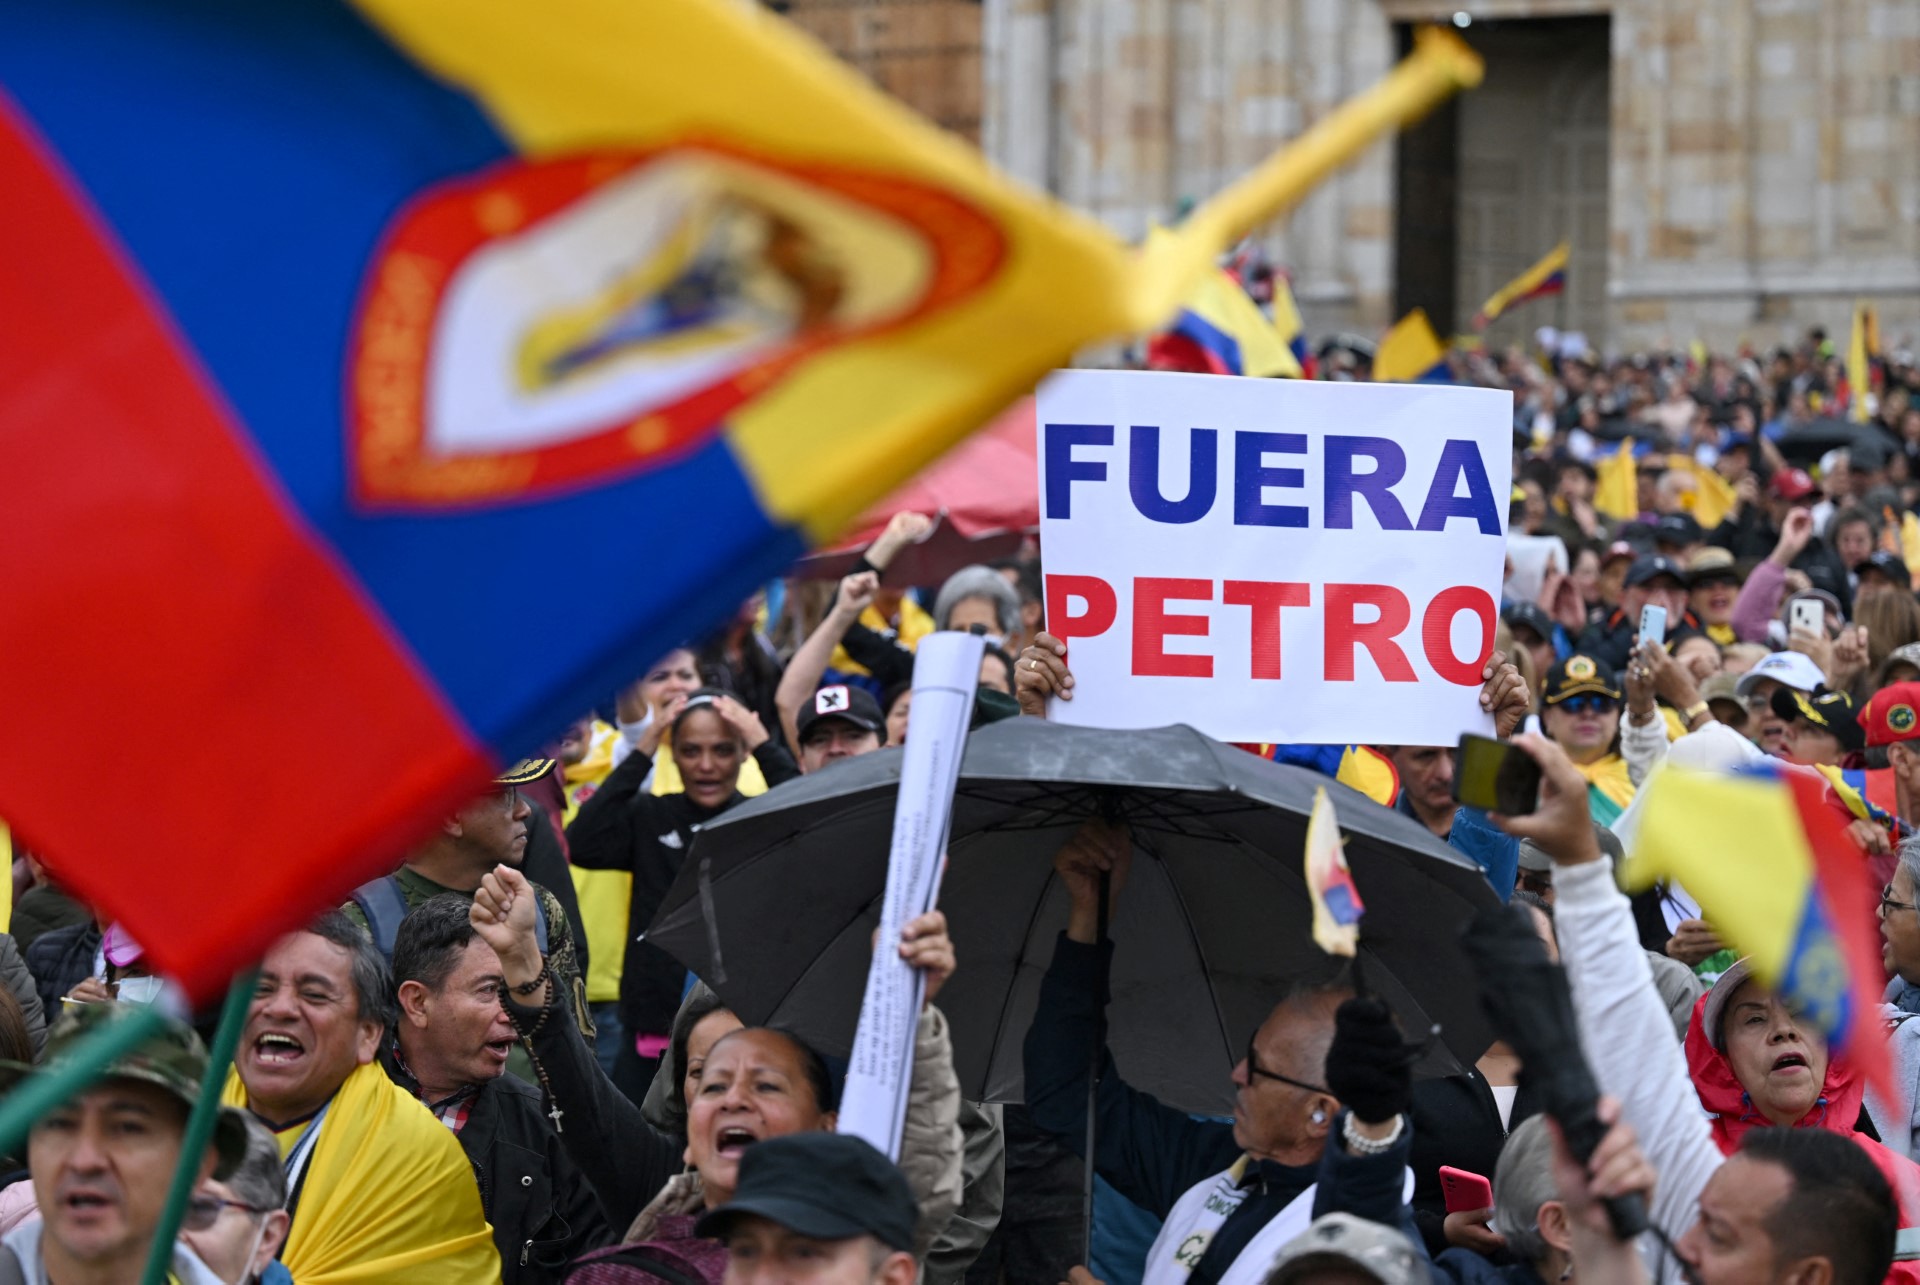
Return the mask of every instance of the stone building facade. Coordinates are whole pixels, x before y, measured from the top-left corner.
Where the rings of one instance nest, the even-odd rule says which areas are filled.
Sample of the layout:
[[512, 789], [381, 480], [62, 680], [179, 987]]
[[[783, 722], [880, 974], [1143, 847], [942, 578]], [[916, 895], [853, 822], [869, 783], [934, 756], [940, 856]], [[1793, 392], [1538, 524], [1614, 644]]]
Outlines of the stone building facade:
[[1380, 144], [1260, 235], [1289, 269], [1311, 330], [1379, 331], [1408, 305], [1422, 304], [1441, 328], [1463, 325], [1486, 294], [1564, 237], [1574, 245], [1568, 294], [1518, 312], [1490, 336], [1510, 339], [1542, 323], [1583, 330], [1599, 345], [1774, 343], [1821, 323], [1843, 335], [1856, 296], [1877, 302], [1889, 343], [1920, 341], [1920, 0], [984, 0], [981, 33], [981, 143], [1003, 167], [1133, 236], [1213, 190], [1387, 72], [1418, 21], [1450, 21], [1488, 58], [1488, 82], [1400, 141]]

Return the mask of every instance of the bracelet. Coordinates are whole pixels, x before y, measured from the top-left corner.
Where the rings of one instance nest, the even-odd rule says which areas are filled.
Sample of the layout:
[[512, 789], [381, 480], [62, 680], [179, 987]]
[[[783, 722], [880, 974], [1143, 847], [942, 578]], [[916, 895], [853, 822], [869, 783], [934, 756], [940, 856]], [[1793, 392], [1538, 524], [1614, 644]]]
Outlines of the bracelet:
[[520, 985], [514, 985], [509, 988], [514, 995], [523, 997], [532, 995], [552, 977], [550, 963], [543, 955], [541, 971], [530, 981]]
[[1357, 1117], [1349, 1111], [1343, 1124], [1342, 1131], [1343, 1140], [1349, 1153], [1362, 1156], [1382, 1154], [1390, 1149], [1398, 1142], [1404, 1131], [1405, 1123], [1404, 1113], [1395, 1116], [1392, 1131], [1384, 1138], [1376, 1140], [1367, 1138], [1359, 1134], [1356, 1128]]

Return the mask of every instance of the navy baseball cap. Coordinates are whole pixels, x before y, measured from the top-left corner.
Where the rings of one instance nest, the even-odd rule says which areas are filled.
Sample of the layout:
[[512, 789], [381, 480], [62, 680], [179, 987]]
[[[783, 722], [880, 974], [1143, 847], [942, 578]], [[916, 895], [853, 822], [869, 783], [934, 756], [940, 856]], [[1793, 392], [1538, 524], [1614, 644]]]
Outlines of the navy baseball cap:
[[1642, 585], [1662, 575], [1672, 577], [1682, 589], [1688, 587], [1689, 579], [1684, 569], [1670, 558], [1660, 555], [1640, 557], [1633, 562], [1625, 579], [1625, 586], [1632, 587]]

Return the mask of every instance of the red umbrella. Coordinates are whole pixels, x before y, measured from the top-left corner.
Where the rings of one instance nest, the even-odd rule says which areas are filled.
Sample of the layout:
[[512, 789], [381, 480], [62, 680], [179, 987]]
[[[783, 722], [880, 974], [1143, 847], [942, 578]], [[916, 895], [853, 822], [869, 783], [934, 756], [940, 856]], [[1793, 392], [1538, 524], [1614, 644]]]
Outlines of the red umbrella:
[[793, 574], [807, 579], [837, 578], [851, 571], [861, 552], [879, 535], [896, 512], [921, 512], [936, 518], [928, 537], [900, 551], [888, 568], [890, 583], [936, 585], [963, 566], [1013, 555], [1039, 523], [1036, 451], [1036, 411], [1034, 399], [1027, 396], [858, 520], [845, 540], [796, 562]]

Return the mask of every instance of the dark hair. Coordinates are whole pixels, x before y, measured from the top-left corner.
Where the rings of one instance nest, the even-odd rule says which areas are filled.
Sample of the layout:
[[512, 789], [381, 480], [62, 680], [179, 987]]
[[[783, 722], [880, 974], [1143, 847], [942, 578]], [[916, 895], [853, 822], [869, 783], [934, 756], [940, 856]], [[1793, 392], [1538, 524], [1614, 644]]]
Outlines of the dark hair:
[[1785, 1168], [1793, 1189], [1766, 1217], [1764, 1225], [1775, 1246], [1776, 1262], [1790, 1262], [1809, 1257], [1824, 1257], [1833, 1265], [1835, 1285], [1872, 1285], [1883, 1280], [1892, 1262], [1900, 1220], [1889, 1181], [1861, 1146], [1850, 1138], [1820, 1128], [1753, 1128], [1744, 1135], [1736, 1154]]
[[1539, 894], [1525, 889], [1516, 889], [1510, 899], [1510, 903], [1517, 903], [1531, 907], [1543, 913], [1551, 924], [1554, 919], [1554, 912], [1552, 904]]
[[471, 924], [469, 900], [455, 893], [445, 893], [433, 897], [408, 912], [397, 929], [392, 962], [394, 988], [407, 981], [416, 981], [434, 991], [440, 990], [453, 970], [457, 956], [477, 935]]
[[674, 1019], [670, 1034], [671, 1059], [668, 1064], [677, 1071], [678, 1081], [671, 1087], [674, 1099], [678, 1101], [683, 1119], [687, 1104], [684, 1095], [685, 1078], [688, 1071], [688, 1047], [693, 1031], [702, 1020], [716, 1012], [729, 1011], [728, 1006], [715, 994], [696, 988]]
[[838, 1083], [824, 1057], [803, 1038], [790, 1030], [775, 1026], [749, 1026], [729, 1033], [716, 1042], [715, 1047], [746, 1032], [763, 1032], [775, 1035], [784, 1040], [795, 1050], [801, 1062], [803, 1073], [813, 1091], [818, 1109], [823, 1113], [838, 1110]]
[[397, 1017], [389, 965], [369, 935], [337, 908], [325, 912], [310, 923], [306, 930], [346, 950], [350, 955], [352, 985], [355, 993], [358, 1019], [377, 1023], [383, 1027], [391, 1026]]
[[22, 1006], [9, 988], [0, 985], [0, 1059], [26, 1064], [32, 1064], [36, 1059]]
[[1044, 602], [1044, 590], [1039, 564], [1035, 560], [1016, 557], [997, 559], [989, 564], [996, 571], [1013, 571], [1015, 575], [1014, 586], [1023, 602]]
[[912, 689], [911, 679], [897, 682], [887, 688], [883, 694], [880, 701], [883, 717], [890, 716], [893, 706], [901, 697], [910, 693]]
[[1867, 508], [1859, 505], [1849, 505], [1835, 513], [1828, 522], [1827, 532], [1829, 541], [1837, 543], [1838, 533], [1842, 527], [1863, 522], [1877, 538], [1881, 524], [1879, 517]]
[[1002, 663], [1009, 687], [1013, 687], [1016, 674], [1014, 659], [1001, 647], [989, 644], [984, 649], [984, 655], [997, 658]]
[[[685, 703], [674, 719], [670, 730], [675, 736], [686, 718], [700, 709], [706, 709], [720, 717], [718, 710], [713, 705], [720, 697], [738, 698], [735, 694], [723, 688], [710, 686], [704, 686], [688, 694]], [[722, 717], [722, 723], [731, 733], [732, 727]]]

